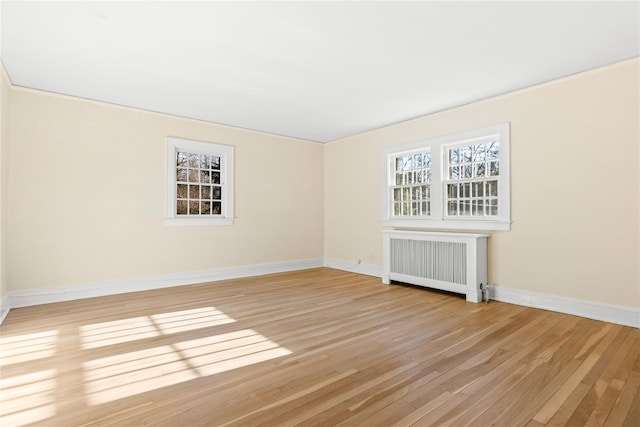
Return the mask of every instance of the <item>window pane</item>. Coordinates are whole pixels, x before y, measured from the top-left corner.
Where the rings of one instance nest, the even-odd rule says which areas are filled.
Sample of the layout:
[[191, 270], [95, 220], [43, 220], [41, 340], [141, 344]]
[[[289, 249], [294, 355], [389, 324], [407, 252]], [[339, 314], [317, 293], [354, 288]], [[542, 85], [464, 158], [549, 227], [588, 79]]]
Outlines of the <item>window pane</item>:
[[459, 179], [459, 166], [453, 166], [449, 168], [449, 178], [452, 179]]
[[189, 201], [189, 214], [192, 215], [199, 215], [199, 202], [197, 201]]
[[198, 168], [200, 163], [199, 159], [199, 155], [194, 153], [189, 153], [188, 158], [188, 166], [191, 168]]
[[463, 163], [467, 163], [471, 162], [472, 156], [472, 150], [470, 146], [463, 146], [465, 147], [460, 147], [460, 162]]
[[484, 202], [481, 198], [481, 200], [474, 200], [472, 206], [472, 215], [475, 216], [484, 216]]
[[447, 195], [449, 199], [456, 198], [458, 197], [458, 184], [448, 184], [447, 187]]
[[220, 169], [220, 157], [214, 156], [210, 156], [210, 165], [211, 169], [218, 170]]
[[422, 202], [421, 203], [421, 213], [423, 216], [427, 216], [430, 215], [430, 208], [429, 210], [430, 204], [431, 203], [424, 201]]
[[201, 154], [200, 157], [200, 168], [205, 169], [209, 169], [210, 165], [209, 160], [209, 156]]
[[472, 186], [473, 196], [474, 197], [483, 197], [484, 195], [484, 183], [482, 182], [474, 182]]
[[209, 215], [211, 212], [211, 202], [207, 201], [204, 201], [200, 203], [200, 213], [203, 215]]
[[399, 171], [402, 170], [402, 158], [400, 157], [395, 157], [395, 171]]
[[219, 215], [221, 212], [221, 202], [212, 202], [212, 209], [211, 213], [215, 215]]
[[493, 162], [489, 162], [489, 176], [495, 176], [499, 175], [499, 161], [491, 161]]
[[409, 200], [409, 187], [402, 187], [402, 200], [406, 201]]
[[395, 188], [393, 191], [393, 201], [400, 201], [401, 199], [401, 189], [399, 188]]
[[473, 152], [473, 161], [476, 162], [480, 162], [484, 161], [485, 157], [485, 146], [483, 143], [479, 144], [474, 145]]
[[414, 216], [418, 216], [419, 214], [419, 202], [412, 202], [411, 205], [411, 215]]
[[466, 166], [462, 166], [462, 178], [469, 179], [467, 178], [471, 178], [471, 175], [472, 169], [471, 165], [464, 165]]
[[447, 214], [451, 216], [457, 216], [458, 212], [458, 205], [457, 201], [449, 201], [447, 205]]
[[176, 154], [176, 166], [179, 167], [186, 167], [188, 154], [184, 152], [178, 151]]
[[408, 155], [409, 156], [403, 156], [403, 168], [406, 172], [407, 171], [412, 169], [412, 156]]
[[199, 197], [200, 190], [200, 186], [198, 185], [190, 185], [189, 188], [189, 198], [192, 199], [198, 199]]
[[499, 145], [499, 141], [493, 141], [487, 144], [486, 152], [486, 156], [487, 160], [494, 160], [499, 159], [499, 151], [500, 153]]
[[398, 203], [394, 203], [394, 216], [400, 216], [401, 214], [401, 203], [397, 202]]
[[430, 198], [430, 187], [425, 185], [426, 186], [421, 186], [421, 195], [423, 200]]
[[187, 170], [188, 169], [180, 168], [176, 170], [176, 180], [182, 182], [187, 182], [188, 173]]
[[423, 167], [423, 155], [421, 154], [415, 154], [413, 157], [413, 167], [417, 169]]
[[403, 174], [401, 173], [396, 173], [395, 178], [395, 184], [398, 185], [402, 185], [403, 183]]
[[211, 179], [211, 183], [216, 184], [220, 184], [220, 172], [212, 172]]
[[199, 175], [198, 170], [189, 169], [189, 177], [188, 181], [191, 182], [199, 182]]
[[179, 215], [185, 215], [188, 213], [187, 210], [187, 201], [185, 200], [178, 200], [176, 203], [176, 214]]
[[471, 197], [470, 196], [470, 183], [463, 183], [461, 184], [460, 185], [460, 197], [465, 198]]
[[409, 203], [407, 202], [403, 202], [402, 205], [402, 216], [408, 216], [409, 214]]
[[492, 180], [486, 182], [487, 189], [486, 194], [490, 196], [498, 196], [498, 181], [496, 180]]
[[459, 215], [464, 216], [469, 216], [470, 214], [470, 200], [461, 200], [459, 206]]
[[182, 184], [178, 184], [176, 187], [176, 194], [177, 198], [185, 199], [188, 198], [188, 185]]
[[490, 199], [488, 202], [487, 211], [487, 215], [493, 216], [497, 216], [498, 214], [498, 203], [497, 199]]
[[221, 187], [213, 187], [212, 190], [212, 199], [215, 200], [221, 200]]
[[421, 194], [420, 187], [416, 186], [417, 187], [412, 187], [411, 192], [412, 201], [413, 200], [420, 200], [421, 196]]
[[426, 152], [425, 154], [424, 152], [424, 159], [423, 163], [425, 168], [429, 168], [430, 170], [431, 164], [431, 154], [430, 152]]
[[457, 164], [459, 161], [459, 152], [458, 148], [453, 148], [449, 150], [449, 163], [452, 164]]
[[474, 168], [473, 177], [480, 178], [484, 177], [485, 175], [486, 168], [485, 163], [478, 163], [474, 165]]
[[210, 187], [208, 186], [201, 186], [201, 193], [200, 198], [203, 199], [208, 200], [210, 197]]
[[208, 170], [202, 170], [200, 173], [200, 182], [205, 183], [210, 183], [210, 175], [212, 173]]

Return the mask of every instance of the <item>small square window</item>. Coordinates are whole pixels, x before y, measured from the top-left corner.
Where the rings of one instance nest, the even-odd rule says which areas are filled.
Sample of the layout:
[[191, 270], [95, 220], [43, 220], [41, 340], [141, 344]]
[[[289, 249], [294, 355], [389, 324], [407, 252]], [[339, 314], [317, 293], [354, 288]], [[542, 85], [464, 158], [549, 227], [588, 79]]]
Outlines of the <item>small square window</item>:
[[174, 138], [167, 138], [167, 177], [167, 225], [229, 225], [233, 223], [233, 147], [229, 146]]

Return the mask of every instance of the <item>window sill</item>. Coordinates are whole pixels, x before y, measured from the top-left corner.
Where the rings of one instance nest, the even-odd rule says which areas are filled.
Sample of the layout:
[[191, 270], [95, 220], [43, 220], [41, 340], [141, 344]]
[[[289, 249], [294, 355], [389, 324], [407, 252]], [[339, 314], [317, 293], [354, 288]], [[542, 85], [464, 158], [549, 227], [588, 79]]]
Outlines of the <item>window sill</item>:
[[511, 221], [481, 220], [466, 220], [450, 219], [446, 220], [436, 219], [427, 219], [421, 218], [419, 219], [383, 219], [383, 226], [392, 227], [414, 228], [421, 229], [436, 229], [459, 230], [471, 230], [494, 231], [510, 231]]
[[233, 225], [235, 219], [231, 218], [219, 218], [199, 217], [195, 218], [165, 218], [165, 226], [222, 226]]

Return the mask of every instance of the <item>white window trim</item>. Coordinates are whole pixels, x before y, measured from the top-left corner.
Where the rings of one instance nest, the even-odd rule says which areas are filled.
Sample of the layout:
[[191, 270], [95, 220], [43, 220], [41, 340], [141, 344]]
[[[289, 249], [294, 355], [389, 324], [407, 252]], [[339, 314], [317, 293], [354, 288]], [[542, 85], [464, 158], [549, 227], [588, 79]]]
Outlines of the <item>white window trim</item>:
[[[461, 230], [478, 230], [509, 231], [511, 226], [510, 197], [510, 126], [508, 122], [491, 126], [389, 147], [383, 150], [383, 226], [407, 228]], [[445, 164], [446, 146], [496, 134], [500, 137], [500, 174], [498, 178], [498, 195], [499, 213], [498, 217], [460, 217], [456, 218], [446, 217], [444, 204], [445, 172], [442, 168]], [[398, 155], [420, 149], [428, 149], [432, 152], [431, 213], [430, 217], [397, 218], [392, 216], [391, 189], [394, 177], [394, 169], [393, 158]]]
[[[232, 225], [234, 221], [233, 179], [234, 175], [234, 147], [226, 145], [183, 139], [168, 136], [166, 154], [167, 168], [166, 214], [165, 225], [174, 226], [207, 226]], [[221, 173], [220, 182], [222, 186], [221, 192], [223, 201], [221, 216], [176, 216], [176, 150], [219, 156], [221, 164]]]

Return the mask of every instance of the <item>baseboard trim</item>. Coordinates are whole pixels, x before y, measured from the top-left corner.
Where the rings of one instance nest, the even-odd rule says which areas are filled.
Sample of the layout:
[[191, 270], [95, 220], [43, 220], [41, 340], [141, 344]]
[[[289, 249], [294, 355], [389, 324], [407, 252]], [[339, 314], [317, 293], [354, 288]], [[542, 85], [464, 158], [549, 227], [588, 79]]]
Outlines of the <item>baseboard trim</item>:
[[[639, 328], [640, 328], [640, 308], [627, 307], [552, 295], [494, 285], [490, 285], [490, 298], [496, 301], [552, 311]], [[325, 258], [324, 266], [328, 267], [382, 278], [382, 266], [367, 264], [363, 264], [358, 261], [348, 261], [331, 258]]]
[[[149, 290], [245, 277], [322, 267], [326, 267], [376, 277], [382, 277], [382, 266], [361, 263], [359, 260], [349, 261], [332, 258], [315, 258], [301, 260], [251, 265], [165, 275], [127, 280], [103, 282], [63, 287], [10, 292], [0, 300], [0, 325], [11, 308], [16, 308], [88, 298]], [[640, 309], [533, 292], [491, 284], [490, 289], [491, 300], [559, 312], [633, 327], [640, 328]]]
[[490, 285], [490, 295], [491, 299], [502, 302], [574, 315], [582, 317], [614, 323], [633, 327], [640, 328], [640, 309], [636, 308], [601, 303], [528, 291], [500, 286]]
[[6, 294], [5, 296], [0, 299], [0, 326], [4, 320], [9, 312], [10, 308], [8, 297]]
[[352, 261], [348, 261], [332, 258], [325, 258], [324, 263], [325, 267], [337, 269], [345, 271], [377, 277], [381, 277], [383, 271], [381, 266], [370, 264], [364, 264], [359, 260]]
[[269, 263], [235, 267], [215, 269], [124, 280], [94, 283], [64, 287], [9, 292], [6, 298], [8, 300], [7, 309], [23, 307], [117, 294], [157, 289], [208, 282], [306, 269], [322, 267], [324, 263], [322, 258], [316, 258], [284, 262]]

